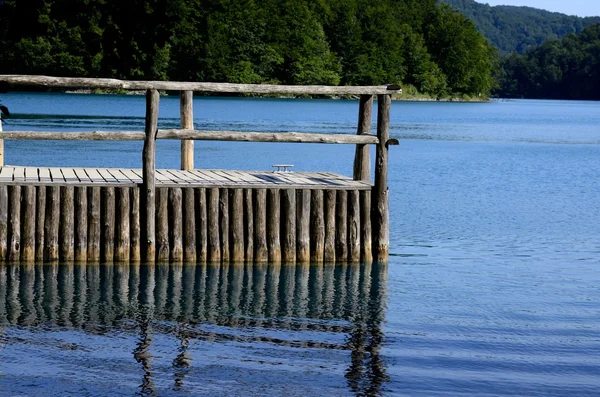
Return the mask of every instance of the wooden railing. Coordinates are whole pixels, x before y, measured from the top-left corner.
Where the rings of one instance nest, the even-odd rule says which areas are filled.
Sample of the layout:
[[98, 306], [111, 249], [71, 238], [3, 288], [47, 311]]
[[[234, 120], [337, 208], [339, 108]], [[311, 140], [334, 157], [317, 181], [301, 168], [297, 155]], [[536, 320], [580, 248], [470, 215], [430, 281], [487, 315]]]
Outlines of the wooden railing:
[[[155, 254], [155, 200], [156, 139], [181, 139], [181, 170], [194, 169], [193, 156], [193, 140], [267, 142], [349, 144], [356, 144], [353, 174], [355, 180], [370, 181], [370, 162], [368, 145], [376, 145], [375, 177], [372, 198], [373, 238], [375, 259], [387, 259], [389, 236], [389, 212], [387, 179], [388, 167], [388, 145], [397, 145], [398, 141], [389, 137], [389, 126], [391, 95], [401, 92], [400, 87], [394, 85], [378, 86], [302, 86], [183, 82], [143, 81], [125, 81], [113, 79], [79, 78], [17, 75], [0, 75], [0, 84], [17, 90], [21, 87], [64, 89], [97, 89], [146, 90], [145, 132], [133, 131], [109, 132], [102, 131], [82, 132], [58, 132], [18, 131], [2, 132], [0, 142], [0, 166], [4, 165], [4, 150], [3, 139], [26, 140], [110, 140], [119, 141], [144, 140], [142, 157], [143, 169], [143, 181], [142, 208], [146, 208], [143, 227], [147, 244], [145, 258], [153, 258]], [[249, 93], [271, 95], [347, 95], [360, 96], [357, 134], [322, 134], [291, 132], [272, 133], [260, 132], [204, 131], [193, 130], [193, 110], [192, 106], [193, 92], [222, 93]], [[158, 130], [159, 90], [180, 91], [181, 129]], [[377, 135], [371, 135], [373, 97], [377, 95]]]

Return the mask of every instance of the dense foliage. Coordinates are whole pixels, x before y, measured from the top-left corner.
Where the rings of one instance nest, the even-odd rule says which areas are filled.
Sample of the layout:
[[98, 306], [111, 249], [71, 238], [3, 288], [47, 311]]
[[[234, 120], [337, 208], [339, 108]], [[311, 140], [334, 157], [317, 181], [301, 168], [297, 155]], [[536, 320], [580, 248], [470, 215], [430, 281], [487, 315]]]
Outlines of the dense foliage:
[[362, 85], [397, 83], [414, 86], [421, 92], [434, 96], [487, 94], [494, 85], [493, 73], [495, 52], [470, 21], [449, 6], [437, 4], [437, 0], [81, 0], [1, 0], [0, 8], [0, 73], [35, 74], [70, 76], [252, 83]]
[[513, 54], [503, 62], [499, 77], [501, 85], [496, 95], [504, 97], [543, 98], [552, 99], [577, 99], [600, 100], [600, 24], [588, 27], [578, 35], [572, 34], [561, 40], [551, 40], [539, 47], [531, 50], [524, 55]]
[[569, 34], [582, 32], [584, 28], [593, 24], [600, 23], [600, 17], [581, 18], [576, 16], [571, 16], [528, 7], [500, 6], [491, 6], [471, 0], [441, 0], [459, 11], [464, 15], [473, 20], [478, 29], [501, 54], [510, 54], [514, 52], [523, 53], [542, 44], [548, 40], [561, 38]]

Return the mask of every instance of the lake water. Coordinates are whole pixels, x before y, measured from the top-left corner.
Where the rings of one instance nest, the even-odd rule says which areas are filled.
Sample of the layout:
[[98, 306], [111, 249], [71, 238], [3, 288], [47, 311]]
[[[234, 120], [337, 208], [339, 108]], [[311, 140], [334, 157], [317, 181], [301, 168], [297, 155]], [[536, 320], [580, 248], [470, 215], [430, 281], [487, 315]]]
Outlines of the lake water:
[[[169, 265], [143, 266], [0, 265], [0, 395], [273, 395], [542, 396], [600, 396], [600, 102], [498, 101], [488, 103], [392, 103], [391, 135], [402, 143], [390, 151], [391, 256], [388, 265], [313, 265], [299, 266], [247, 265], [191, 266]], [[196, 128], [270, 131], [355, 132], [357, 101], [196, 98], [194, 102]], [[0, 99], [15, 115], [4, 126], [4, 130], [143, 130], [144, 97], [8, 93]], [[295, 163], [295, 170], [331, 171], [351, 175], [354, 148], [349, 145], [317, 145], [196, 142], [195, 161], [197, 168], [271, 169], [271, 163]], [[7, 165], [141, 167], [141, 143], [5, 141]], [[179, 142], [159, 141], [157, 167], [179, 168]], [[178, 126], [178, 98], [161, 98], [160, 128]]]

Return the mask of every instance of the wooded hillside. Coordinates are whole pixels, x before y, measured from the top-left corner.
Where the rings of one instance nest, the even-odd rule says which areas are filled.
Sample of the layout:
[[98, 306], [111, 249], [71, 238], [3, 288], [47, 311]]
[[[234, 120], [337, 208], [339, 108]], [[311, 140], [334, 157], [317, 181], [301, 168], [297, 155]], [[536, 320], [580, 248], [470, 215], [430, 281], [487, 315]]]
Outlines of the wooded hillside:
[[438, 4], [436, 0], [97, 0], [2, 0], [0, 7], [0, 73], [31, 74], [132, 79], [292, 84], [373, 85], [393, 83], [416, 87], [420, 92], [437, 97], [460, 95], [486, 95], [493, 86], [494, 51], [470, 21], [456, 11]]

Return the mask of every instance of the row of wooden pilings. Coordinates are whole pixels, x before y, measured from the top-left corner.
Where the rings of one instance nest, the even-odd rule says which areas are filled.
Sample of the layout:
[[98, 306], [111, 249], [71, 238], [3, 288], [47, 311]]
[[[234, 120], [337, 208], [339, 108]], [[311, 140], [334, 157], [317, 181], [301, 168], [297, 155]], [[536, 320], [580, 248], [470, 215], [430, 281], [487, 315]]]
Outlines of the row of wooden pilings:
[[[355, 262], [372, 260], [371, 190], [254, 189], [161, 187], [156, 189], [156, 247], [155, 260], [160, 261], [183, 262], [245, 261], [264, 262], [268, 261], [301, 262]], [[0, 261], [32, 261], [123, 262], [144, 260], [144, 235], [142, 218], [146, 208], [140, 203], [143, 190], [138, 187], [31, 185], [0, 185]]]

